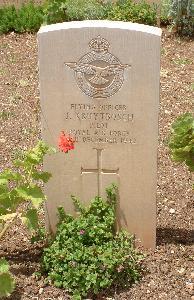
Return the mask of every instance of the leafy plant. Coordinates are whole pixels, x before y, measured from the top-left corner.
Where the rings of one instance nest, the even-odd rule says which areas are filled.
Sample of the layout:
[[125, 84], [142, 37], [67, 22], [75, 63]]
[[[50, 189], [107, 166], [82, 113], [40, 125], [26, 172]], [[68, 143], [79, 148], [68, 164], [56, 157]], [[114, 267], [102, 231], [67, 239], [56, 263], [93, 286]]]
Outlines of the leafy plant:
[[42, 264], [45, 271], [48, 275], [48, 279], [58, 287], [64, 288], [70, 292], [76, 300], [81, 299], [89, 293], [97, 294], [101, 290], [110, 286], [116, 281], [118, 284], [135, 281], [139, 278], [139, 263], [142, 257], [133, 246], [133, 238], [123, 231], [119, 233], [115, 231], [115, 216], [116, 198], [117, 190], [114, 185], [107, 189], [107, 202], [99, 197], [94, 198], [88, 207], [83, 206], [78, 199], [72, 197], [73, 202], [78, 214], [76, 218], [71, 215], [65, 213], [63, 208], [58, 208], [59, 216], [59, 221], [56, 236], [48, 248], [44, 250], [43, 260]]
[[181, 65], [192, 64], [193, 61], [191, 59], [183, 58], [177, 58], [179, 59], [175, 59], [173, 60], [175, 64]]
[[[54, 152], [54, 149], [47, 146], [44, 142], [40, 141], [34, 148], [24, 153], [21, 158], [14, 160], [13, 163], [15, 170], [7, 169], [0, 173], [0, 241], [7, 231], [14, 223], [18, 218], [27, 226], [31, 233], [31, 234], [36, 236], [36, 231], [40, 236], [41, 230], [39, 227], [38, 210], [45, 198], [41, 188], [41, 182], [46, 183], [52, 175], [47, 172], [40, 171], [39, 167], [43, 160], [43, 157], [48, 153]], [[0, 296], [6, 296], [11, 293], [14, 287], [14, 282], [10, 274], [7, 262], [4, 259], [0, 261]]]
[[[23, 154], [23, 157], [19, 159], [16, 159], [13, 163], [15, 170], [7, 169], [0, 173], [0, 224], [2, 228], [0, 232], [0, 239], [3, 236], [15, 219], [20, 218], [28, 227], [32, 232], [38, 228], [38, 219], [37, 210], [45, 199], [44, 193], [42, 191], [40, 184], [40, 182], [46, 183], [52, 175], [47, 172], [40, 171], [38, 168], [44, 157], [47, 153], [55, 151], [40, 140], [37, 145], [32, 149]], [[26, 201], [28, 202], [27, 208], [25, 211], [24, 209], [18, 210], [19, 206]]]
[[172, 124], [172, 132], [169, 141], [169, 146], [171, 153], [172, 159], [177, 162], [184, 162], [188, 167], [191, 172], [194, 172], [194, 118], [193, 114], [189, 113], [185, 113], [185, 114], [178, 117], [176, 121]]
[[43, 22], [43, 10], [42, 6], [38, 6], [33, 4], [33, 2], [30, 2], [26, 4], [23, 4], [20, 8], [16, 9], [13, 5], [0, 8], [0, 33], [6, 33], [12, 31], [19, 32], [17, 33], [28, 32], [36, 32], [40, 27]]
[[171, 0], [163, 0], [161, 1], [161, 5], [160, 16], [161, 24], [168, 25], [169, 25], [170, 21], [169, 17], [169, 13], [171, 5]]
[[42, 5], [36, 5], [31, 2], [24, 4], [19, 8], [17, 10], [14, 6], [2, 7], [0, 10], [0, 33], [6, 33], [12, 31], [20, 33], [25, 32], [36, 32], [43, 23], [49, 24], [66, 21], [94, 19], [103, 19], [127, 21], [142, 23], [150, 25], [156, 24], [156, 7], [145, 2], [141, 2], [135, 3], [131, 0], [119, 0], [115, 2], [110, 1], [92, 0], [48, 0]]
[[113, 4], [109, 12], [108, 13], [108, 19], [112, 20], [127, 21], [146, 24], [151, 25], [155, 25], [157, 20], [157, 10], [155, 6], [151, 5], [150, 5], [144, 1], [141, 1], [137, 3], [133, 3], [135, 2], [131, 0], [119, 0], [114, 4]]
[[77, 20], [92, 19], [105, 19], [114, 20], [129, 21], [143, 23], [152, 25], [156, 23], [156, 8], [150, 5], [145, 2], [135, 3], [131, 0], [119, 0], [114, 3], [112, 1], [84, 0], [48, 0], [46, 4], [44, 12], [45, 14], [45, 22], [49, 24], [58, 22], [67, 21]]
[[15, 283], [14, 280], [11, 275], [9, 271], [9, 265], [5, 259], [3, 258], [1, 258], [0, 261], [0, 298], [3, 297], [8, 297], [13, 291], [15, 287]]
[[65, 6], [66, 0], [47, 0], [44, 5], [44, 22], [47, 24], [58, 23], [67, 21], [67, 18], [65, 10]]
[[30, 3], [24, 4], [22, 5], [20, 9], [18, 9], [17, 14], [17, 18], [15, 24], [15, 31], [18, 32], [37, 32], [43, 22], [43, 10], [42, 6], [39, 5], [39, 6], [33, 4], [33, 2], [28, 2]]
[[169, 13], [169, 17], [171, 18], [172, 22], [172, 27], [177, 33], [185, 35], [194, 35], [194, 5], [192, 1], [193, 0], [171, 0], [171, 3]]
[[104, 9], [105, 3], [104, 5], [98, 1], [94, 0], [72, 0], [66, 0], [66, 5], [65, 3], [66, 11], [67, 15], [69, 20], [77, 20], [92, 19], [90, 20], [97, 19], [103, 19], [104, 15]]
[[101, 1], [93, 0], [53, 0], [55, 1], [49, 0], [46, 4], [44, 12], [45, 12], [45, 22], [49, 24], [58, 22], [69, 21], [77, 20], [92, 19], [101, 19], [106, 18], [106, 11], [107, 7], [109, 4], [102, 3]]
[[4, 7], [0, 8], [0, 33], [6, 33], [10, 31], [13, 31], [15, 26], [14, 25], [15, 20], [17, 17], [16, 8], [12, 5], [13, 6]]

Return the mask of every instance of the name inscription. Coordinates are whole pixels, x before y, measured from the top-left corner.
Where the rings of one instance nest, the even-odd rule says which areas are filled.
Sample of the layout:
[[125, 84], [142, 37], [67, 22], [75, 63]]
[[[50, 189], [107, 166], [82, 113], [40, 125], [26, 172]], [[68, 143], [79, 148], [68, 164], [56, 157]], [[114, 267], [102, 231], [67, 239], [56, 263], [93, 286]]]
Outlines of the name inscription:
[[[117, 144], [120, 143], [125, 144], [127, 143], [132, 144], [136, 144], [136, 139], [131, 136], [130, 128], [131, 128], [134, 121], [134, 117], [133, 113], [128, 112], [126, 105], [118, 104], [113, 105], [111, 104], [100, 105], [90, 104], [70, 104], [70, 110], [64, 113], [64, 118], [66, 122], [68, 121], [73, 124], [78, 122], [79, 126], [78, 128], [74, 128], [74, 125], [69, 131], [70, 135], [75, 137], [76, 142], [87, 143]], [[115, 128], [113, 127], [115, 122]], [[118, 130], [118, 124], [120, 125]]]

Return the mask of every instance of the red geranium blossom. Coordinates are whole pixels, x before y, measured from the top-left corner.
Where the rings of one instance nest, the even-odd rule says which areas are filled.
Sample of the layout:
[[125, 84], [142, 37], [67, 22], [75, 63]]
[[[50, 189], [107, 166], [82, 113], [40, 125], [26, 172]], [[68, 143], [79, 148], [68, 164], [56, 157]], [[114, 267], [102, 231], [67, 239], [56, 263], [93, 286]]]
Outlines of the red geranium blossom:
[[66, 136], [63, 130], [60, 135], [58, 144], [59, 148], [61, 151], [66, 153], [70, 150], [74, 149], [74, 146], [75, 140], [69, 135]]

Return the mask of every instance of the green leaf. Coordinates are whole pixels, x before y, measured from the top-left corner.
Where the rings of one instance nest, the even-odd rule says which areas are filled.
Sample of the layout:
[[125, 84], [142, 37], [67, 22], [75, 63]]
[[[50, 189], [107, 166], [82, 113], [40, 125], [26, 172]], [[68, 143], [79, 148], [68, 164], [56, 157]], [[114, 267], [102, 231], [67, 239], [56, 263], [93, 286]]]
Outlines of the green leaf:
[[6, 208], [6, 209], [11, 208], [12, 204], [12, 202], [9, 196], [9, 193], [3, 193], [5, 194], [0, 194], [0, 206]]
[[194, 145], [194, 118], [192, 114], [190, 113], [185, 113], [176, 119], [174, 123], [172, 125], [172, 132], [169, 141], [169, 147], [171, 151], [171, 155], [173, 160], [179, 162], [183, 162], [188, 166], [190, 171], [194, 171], [194, 151], [193, 153]]
[[9, 271], [9, 265], [7, 261], [6, 262], [5, 258], [1, 258], [0, 261], [0, 273], [5, 273]]
[[31, 200], [32, 204], [33, 204], [34, 208], [38, 209], [42, 203], [45, 199], [45, 197], [40, 187], [36, 186], [29, 186], [31, 187], [23, 186], [18, 187], [20, 188], [16, 188], [16, 190], [18, 194], [18, 196], [24, 199], [25, 200]]
[[4, 193], [0, 193], [0, 206], [3, 206], [4, 208], [14, 210], [19, 203], [21, 202], [21, 198], [18, 198], [18, 194], [17, 194], [15, 189], [11, 190], [10, 192], [7, 190], [6, 189]]
[[73, 202], [75, 208], [77, 212], [79, 212], [83, 214], [87, 211], [86, 210], [84, 206], [82, 204], [79, 199], [78, 199], [73, 195], [71, 195], [71, 198]]
[[39, 141], [35, 147], [31, 150], [26, 153], [25, 163], [28, 164], [36, 165], [40, 164], [43, 160], [43, 158], [46, 154], [50, 154], [55, 152], [57, 151], [53, 148], [48, 146], [45, 142], [41, 141]]
[[8, 213], [8, 209], [7, 211], [4, 207], [0, 207], [0, 216], [4, 215]]
[[41, 180], [45, 183], [47, 183], [51, 177], [52, 175], [48, 172], [33, 172], [32, 177], [33, 179], [37, 180]]
[[31, 231], [36, 230], [38, 227], [38, 219], [37, 210], [35, 209], [29, 209], [26, 214], [25, 217], [23, 217], [21, 218], [23, 222], [28, 228]]
[[0, 175], [0, 185], [1, 183], [1, 182], [6, 181], [7, 183], [9, 179], [10, 180], [18, 181], [22, 179], [22, 177], [19, 173], [15, 172], [10, 171], [12, 170], [7, 169], [3, 171]]
[[8, 180], [4, 178], [0, 178], [0, 185], [4, 185], [8, 184]]
[[193, 172], [194, 172], [194, 155], [193, 158], [187, 158], [185, 162], [187, 166], [188, 166], [190, 171]]
[[8, 187], [6, 184], [0, 184], [0, 195], [5, 193], [8, 192], [9, 192]]
[[1, 274], [0, 275], [0, 297], [7, 297], [14, 291], [15, 285], [14, 279], [12, 277], [10, 273], [3, 273]]
[[28, 153], [26, 157], [26, 162], [29, 162], [31, 164], [36, 165], [40, 163], [41, 161], [42, 163], [42, 159], [43, 157], [39, 155], [38, 156], [38, 152], [37, 154], [32, 152], [33, 153]]
[[13, 162], [14, 166], [19, 167], [24, 167], [25, 166], [25, 162], [20, 159], [15, 159]]

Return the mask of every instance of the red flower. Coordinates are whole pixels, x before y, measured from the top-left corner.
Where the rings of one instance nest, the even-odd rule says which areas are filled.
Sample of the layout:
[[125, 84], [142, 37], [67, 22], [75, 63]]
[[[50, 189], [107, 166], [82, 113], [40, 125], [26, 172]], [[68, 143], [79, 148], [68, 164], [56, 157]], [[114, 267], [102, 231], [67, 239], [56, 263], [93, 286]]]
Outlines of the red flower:
[[73, 138], [68, 135], [66, 136], [63, 130], [60, 135], [58, 144], [59, 148], [61, 151], [66, 153], [70, 150], [74, 149], [74, 145], [75, 141]]

